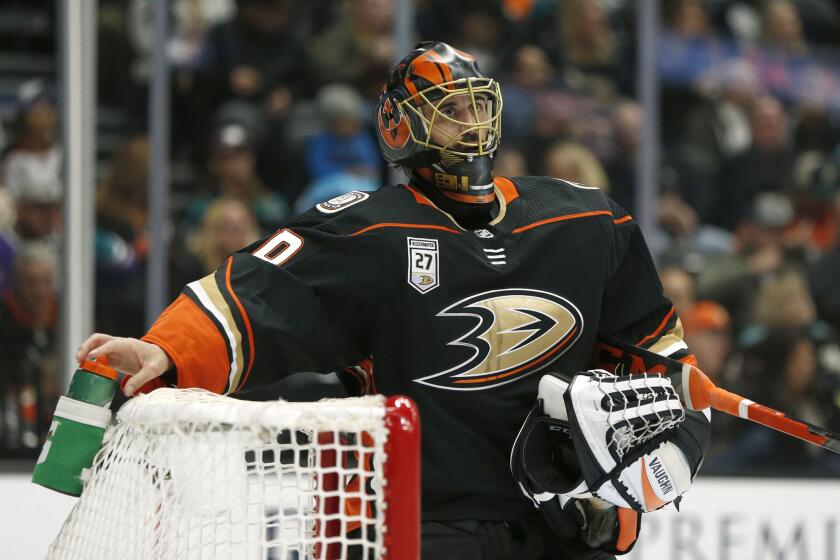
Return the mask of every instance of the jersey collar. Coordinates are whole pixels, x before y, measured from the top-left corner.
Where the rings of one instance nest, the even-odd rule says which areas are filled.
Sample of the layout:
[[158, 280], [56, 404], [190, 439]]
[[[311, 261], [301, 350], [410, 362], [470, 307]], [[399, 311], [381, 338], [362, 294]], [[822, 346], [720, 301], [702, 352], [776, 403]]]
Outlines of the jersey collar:
[[[513, 214], [518, 214], [521, 206], [518, 191], [513, 181], [505, 177], [494, 177], [494, 189], [499, 206], [496, 215], [484, 228], [491, 227], [497, 229], [501, 234], [508, 235], [514, 228], [518, 221]], [[443, 214], [461, 231], [469, 231], [459, 224], [452, 215], [439, 207], [416, 186], [406, 184], [402, 185], [411, 192], [418, 204], [429, 206]]]

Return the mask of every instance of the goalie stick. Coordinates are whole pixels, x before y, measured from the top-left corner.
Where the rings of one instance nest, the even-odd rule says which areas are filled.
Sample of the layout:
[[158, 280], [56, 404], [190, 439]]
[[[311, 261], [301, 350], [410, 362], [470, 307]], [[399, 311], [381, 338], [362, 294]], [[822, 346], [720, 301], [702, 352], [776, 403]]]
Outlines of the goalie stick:
[[595, 366], [612, 372], [625, 374], [654, 373], [667, 376], [686, 408], [697, 411], [710, 408], [754, 422], [840, 454], [840, 435], [812, 424], [789, 417], [783, 413], [718, 387], [697, 367], [670, 358], [613, 338], [599, 337], [594, 359]]

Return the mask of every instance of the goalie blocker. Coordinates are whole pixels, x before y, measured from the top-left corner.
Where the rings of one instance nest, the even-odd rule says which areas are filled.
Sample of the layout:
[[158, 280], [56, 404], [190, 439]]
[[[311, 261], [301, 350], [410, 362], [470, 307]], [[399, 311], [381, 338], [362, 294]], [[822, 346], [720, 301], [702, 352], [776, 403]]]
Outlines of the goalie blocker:
[[679, 496], [688, 489], [699, 468], [709, 436], [708, 422], [702, 413], [686, 412], [668, 379], [660, 376], [617, 376], [603, 370], [591, 370], [575, 375], [570, 381], [558, 374], [550, 373], [542, 377], [539, 386], [539, 397], [518, 434], [511, 453], [511, 470], [522, 491], [542, 513], [559, 538], [568, 539], [578, 534], [589, 546], [614, 554], [625, 554], [633, 548], [640, 529], [641, 514], [679, 501]]

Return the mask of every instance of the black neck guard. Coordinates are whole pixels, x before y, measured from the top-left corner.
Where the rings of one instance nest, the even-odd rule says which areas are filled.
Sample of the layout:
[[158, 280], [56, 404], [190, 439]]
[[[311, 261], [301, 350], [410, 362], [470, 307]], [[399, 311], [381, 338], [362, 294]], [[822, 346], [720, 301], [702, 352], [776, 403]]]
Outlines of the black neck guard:
[[[431, 184], [416, 173], [411, 174], [411, 185], [415, 186], [439, 208], [450, 215], [463, 227], [471, 230], [486, 226], [493, 219], [494, 209], [499, 205], [495, 197], [487, 202], [480, 203], [462, 202], [449, 197], [439, 188]], [[489, 191], [494, 193], [492, 181]]]
[[495, 196], [493, 177], [494, 154], [467, 157], [433, 150], [429, 150], [414, 157], [409, 161], [401, 163], [414, 176], [421, 178], [426, 182], [443, 191], [448, 198], [468, 204], [476, 204], [480, 205], [492, 201]]

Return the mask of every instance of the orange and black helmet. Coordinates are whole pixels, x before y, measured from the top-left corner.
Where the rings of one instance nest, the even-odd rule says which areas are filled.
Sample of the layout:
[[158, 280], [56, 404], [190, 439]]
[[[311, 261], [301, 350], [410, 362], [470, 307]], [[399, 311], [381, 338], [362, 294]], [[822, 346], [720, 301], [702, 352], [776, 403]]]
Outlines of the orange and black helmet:
[[[411, 169], [430, 167], [436, 163], [448, 164], [453, 161], [493, 155], [500, 143], [502, 98], [498, 83], [481, 72], [474, 57], [441, 42], [421, 42], [393, 68], [375, 109], [375, 119], [380, 147], [387, 162]], [[459, 121], [438, 109], [454, 96], [466, 96], [472, 113], [471, 122]], [[444, 121], [457, 124], [458, 133], [443, 135], [444, 140], [433, 141], [432, 134], [436, 124]]]

